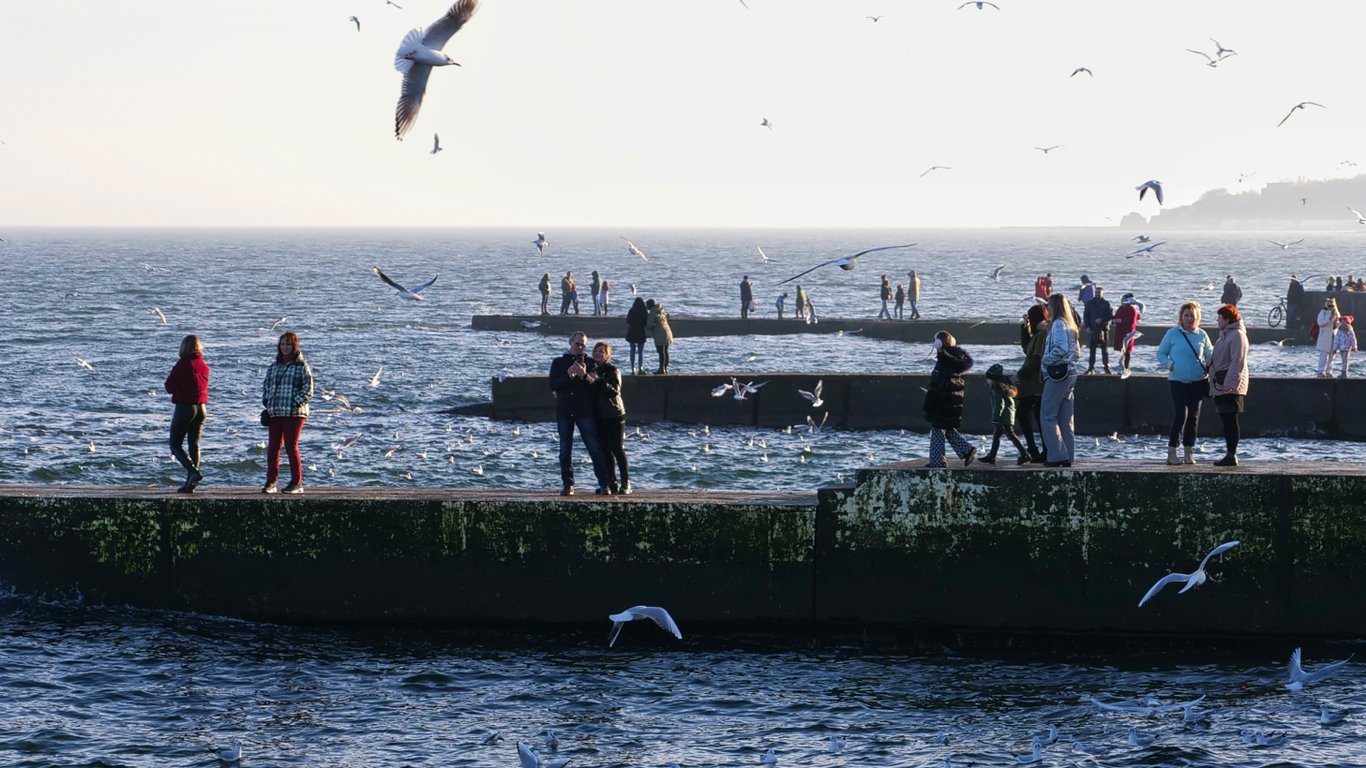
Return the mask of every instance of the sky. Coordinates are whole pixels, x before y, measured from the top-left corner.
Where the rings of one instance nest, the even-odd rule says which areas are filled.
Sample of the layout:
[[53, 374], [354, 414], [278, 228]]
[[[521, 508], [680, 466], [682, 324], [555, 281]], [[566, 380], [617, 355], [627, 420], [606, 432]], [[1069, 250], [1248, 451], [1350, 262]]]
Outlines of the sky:
[[[1345, 160], [1365, 162], [1366, 94], [1356, 51], [1366, 19], [1361, 0], [996, 0], [1002, 10], [960, 8], [955, 0], [711, 0], [489, 0], [444, 49], [463, 66], [435, 69], [415, 129], [402, 143], [393, 138], [393, 116], [401, 79], [392, 60], [406, 31], [433, 23], [450, 5], [428, 0], [284, 0], [241, 0], [225, 6], [176, 1], [0, 0], [0, 230], [28, 226], [577, 227], [896, 227], [1107, 226], [1131, 211], [1154, 215], [1156, 201], [1138, 201], [1134, 187], [1151, 178], [1164, 182], [1167, 206], [1191, 203], [1210, 188], [1242, 190], [1279, 180], [1355, 175]], [[1214, 69], [1186, 48], [1214, 51], [1210, 36], [1238, 52]], [[1309, 99], [1327, 107], [1306, 109], [1275, 127], [1292, 106]], [[445, 151], [430, 155], [434, 131]]]

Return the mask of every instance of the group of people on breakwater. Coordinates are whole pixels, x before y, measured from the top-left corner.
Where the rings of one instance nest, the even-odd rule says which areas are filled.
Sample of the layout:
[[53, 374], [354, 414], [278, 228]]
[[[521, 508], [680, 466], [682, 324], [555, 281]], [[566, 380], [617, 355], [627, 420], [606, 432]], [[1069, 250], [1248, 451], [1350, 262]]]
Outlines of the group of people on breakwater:
[[[1002, 437], [1008, 438], [1019, 452], [1018, 464], [1038, 463], [1048, 467], [1071, 467], [1076, 458], [1074, 432], [1074, 387], [1081, 368], [1080, 320], [1067, 297], [1054, 291], [1043, 304], [1031, 307], [1025, 317], [1021, 344], [1026, 360], [1012, 376], [999, 363], [986, 371], [994, 433], [991, 449], [981, 461], [995, 464]], [[1167, 456], [1168, 465], [1194, 464], [1193, 452], [1203, 399], [1212, 398], [1223, 425], [1226, 453], [1214, 466], [1236, 466], [1242, 412], [1249, 382], [1247, 334], [1240, 313], [1234, 304], [1222, 304], [1217, 311], [1219, 338], [1213, 343], [1201, 327], [1201, 305], [1194, 300], [1181, 303], [1174, 327], [1167, 331], [1155, 352], [1159, 365], [1166, 370], [1173, 409]], [[967, 396], [964, 374], [974, 365], [971, 356], [948, 331], [939, 331], [934, 342], [936, 361], [921, 409], [930, 425], [929, 467], [944, 468], [947, 442], [967, 467], [977, 458], [977, 450], [958, 433]], [[1094, 372], [1094, 347], [1088, 372]], [[1139, 320], [1137, 308], [1132, 319], [1135, 329]], [[1126, 367], [1132, 344], [1124, 351]], [[1015, 428], [1020, 428], [1026, 443], [1020, 440]]]

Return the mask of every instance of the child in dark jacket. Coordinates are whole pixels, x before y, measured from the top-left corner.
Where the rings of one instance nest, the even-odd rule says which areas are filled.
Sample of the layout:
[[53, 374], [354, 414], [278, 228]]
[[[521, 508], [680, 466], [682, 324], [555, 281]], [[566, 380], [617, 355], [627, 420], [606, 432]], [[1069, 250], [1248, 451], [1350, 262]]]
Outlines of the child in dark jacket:
[[994, 426], [992, 445], [989, 453], [981, 461], [994, 465], [1002, 437], [1006, 435], [1019, 452], [1018, 464], [1029, 463], [1030, 457], [1014, 429], [1016, 417], [1016, 398], [1018, 391], [1000, 364], [993, 364], [985, 374], [990, 394], [991, 419]]
[[945, 468], [945, 440], [950, 444], [967, 467], [976, 456], [976, 448], [969, 445], [957, 430], [961, 423], [966, 384], [962, 375], [972, 367], [972, 357], [957, 344], [950, 332], [940, 330], [935, 336], [936, 364], [932, 372], [922, 411], [931, 425], [929, 468]]

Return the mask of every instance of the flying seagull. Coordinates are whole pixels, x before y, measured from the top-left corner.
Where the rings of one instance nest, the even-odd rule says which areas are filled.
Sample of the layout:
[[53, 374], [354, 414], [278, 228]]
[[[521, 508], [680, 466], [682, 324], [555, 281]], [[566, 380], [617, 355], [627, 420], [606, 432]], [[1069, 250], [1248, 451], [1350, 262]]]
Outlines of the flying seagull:
[[1201, 56], [1206, 59], [1206, 66], [1216, 68], [1220, 61], [1227, 57], [1221, 56], [1215, 57], [1200, 50], [1187, 48], [1187, 51]]
[[1168, 241], [1159, 241], [1150, 243], [1144, 247], [1136, 250], [1130, 254], [1125, 258], [1130, 258], [1142, 254], [1149, 254], [1153, 253], [1155, 249], [1167, 242]]
[[766, 127], [772, 130], [772, 125], [768, 118], [763, 118], [761, 122], [761, 127]]
[[640, 249], [630, 240], [623, 236], [619, 236], [627, 245], [629, 253], [640, 257], [648, 263], [649, 259], [644, 252]]
[[865, 18], [869, 19], [875, 23], [879, 21], [884, 16], [878, 15], [880, 16], [866, 16]]
[[1349, 206], [1347, 209], [1357, 218], [1357, 224], [1366, 224], [1366, 216], [1364, 216], [1357, 210]]
[[822, 398], [823, 381], [819, 379], [813, 390], [809, 392], [802, 390], [797, 390], [798, 394], [809, 401], [813, 408], [818, 408], [825, 403]]
[[990, 6], [998, 11], [1001, 10], [999, 6], [987, 0], [970, 0], [957, 7], [960, 10], [969, 6], [975, 5], [978, 10], [984, 10], [984, 6]]
[[396, 3], [391, 0], [385, 0], [386, 5], [394, 6], [397, 9], [402, 10], [402, 6], [400, 6]]
[[97, 369], [88, 361], [77, 356], [73, 359], [82, 367], [87, 369], [93, 372]]
[[543, 232], [538, 232], [537, 238], [533, 243], [536, 247], [538, 251], [538, 255], [544, 255], [545, 250], [548, 245], [548, 241]]
[[400, 296], [406, 299], [414, 301], [421, 301], [422, 297], [418, 294], [436, 282], [437, 278], [435, 276], [430, 280], [420, 285], [414, 289], [410, 290], [391, 279], [386, 275], [377, 266], [371, 271], [384, 282], [397, 290]]
[[1047, 154], [1052, 151], [1065, 145], [1054, 145], [1049, 147], [1034, 147], [1035, 149]]
[[432, 66], [460, 65], [441, 51], [448, 40], [468, 22], [478, 8], [478, 0], [458, 0], [445, 15], [424, 30], [413, 29], [404, 38], [395, 56], [395, 69], [404, 74], [401, 94], [396, 108], [395, 121], [395, 137], [401, 141], [414, 123], [422, 103]]
[[994, 281], [999, 282], [1002, 274], [1007, 265], [1003, 264], [1000, 264], [993, 269], [991, 276]]
[[621, 613], [611, 614], [608, 618], [614, 622], [608, 646], [612, 647], [625, 624], [634, 620], [648, 619], [653, 621], [676, 638], [682, 640], [682, 635], [681, 631], [669, 613], [663, 607], [656, 607], [639, 605], [627, 609]]
[[349, 16], [349, 21], [354, 23], [358, 32], [360, 31], [360, 22], [357, 16]]
[[1139, 200], [1142, 201], [1146, 193], [1150, 188], [1154, 193], [1156, 198], [1160, 206], [1163, 202], [1163, 190], [1160, 182], [1156, 180], [1149, 180], [1134, 188], [1139, 192]]
[[1195, 571], [1189, 574], [1171, 573], [1158, 580], [1148, 591], [1138, 603], [1139, 608], [1167, 585], [1184, 581], [1185, 585], [1178, 594], [1183, 593], [1204, 583], [1207, 578], [1205, 568], [1211, 558], [1221, 554], [1239, 545], [1240, 541], [1231, 541], [1219, 545], [1208, 553]]
[[376, 388], [379, 386], [381, 377], [383, 372], [383, 366], [380, 366], [375, 373], [369, 380], [369, 387]]
[[1151, 241], [1151, 237], [1145, 234], [1140, 234], [1131, 239], [1140, 243], [1147, 243]]
[[919, 177], [923, 177], [933, 171], [942, 169], [947, 170], [953, 169], [948, 166], [936, 165], [932, 165], [919, 175]]
[[1094, 77], [1093, 72], [1089, 68], [1085, 67], [1078, 67], [1073, 71], [1069, 77], [1075, 77], [1077, 74], [1085, 72], [1088, 76]]
[[1282, 242], [1271, 240], [1267, 241], [1279, 247], [1283, 250], [1289, 250], [1289, 248], [1303, 242], [1303, 238], [1299, 239], [1299, 240], [1287, 242]]
[[856, 266], [858, 257], [869, 253], [891, 249], [897, 249], [913, 247], [916, 243], [911, 244], [877, 247], [861, 251], [851, 256], [840, 257], [822, 263], [780, 282], [780, 285], [789, 282], [824, 266], [835, 265], [846, 271], [853, 270]]
[[772, 261], [766, 254], [760, 246], [756, 246], [757, 252], [762, 261], [766, 263]]
[[1278, 128], [1285, 123], [1297, 110], [1301, 110], [1310, 105], [1325, 108], [1324, 105], [1315, 102], [1307, 101], [1296, 104], [1277, 125]]
[[443, 149], [440, 145], [439, 134], [434, 133], [434, 140], [433, 147], [430, 153], [434, 155], [443, 150]]
[[158, 307], [153, 307], [151, 311], [160, 321], [161, 325], [167, 325], [168, 321], [163, 311]]
[[1352, 657], [1325, 665], [1312, 672], [1305, 672], [1301, 667], [1302, 648], [1296, 648], [1291, 654], [1289, 662], [1289, 681], [1285, 686], [1288, 690], [1297, 691], [1310, 684], [1321, 681], [1335, 673], [1350, 661]]
[[1209, 38], [1216, 46], [1216, 56], [1223, 57], [1226, 55], [1232, 55], [1236, 54], [1236, 51], [1232, 49], [1223, 47], [1216, 39], [1211, 37]]

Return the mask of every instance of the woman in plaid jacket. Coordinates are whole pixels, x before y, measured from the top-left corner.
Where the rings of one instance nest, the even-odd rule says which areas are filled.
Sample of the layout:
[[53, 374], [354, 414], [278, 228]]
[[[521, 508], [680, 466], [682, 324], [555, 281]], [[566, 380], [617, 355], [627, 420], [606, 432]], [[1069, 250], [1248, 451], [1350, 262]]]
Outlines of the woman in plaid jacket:
[[276, 493], [282, 443], [288, 453], [292, 479], [283, 491], [287, 493], [302, 493], [302, 463], [299, 446], [299, 437], [309, 414], [309, 403], [313, 394], [313, 377], [311, 369], [302, 354], [298, 335], [291, 331], [280, 336], [277, 348], [276, 361], [268, 367], [263, 384], [263, 405], [268, 413], [269, 436], [267, 449], [268, 471], [263, 493]]

